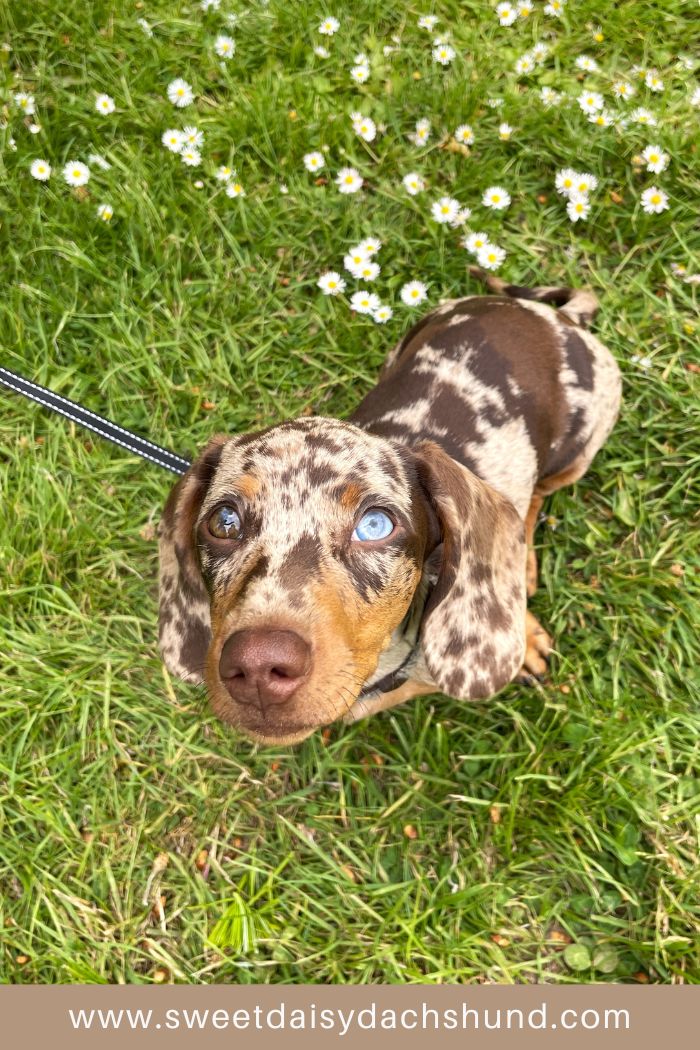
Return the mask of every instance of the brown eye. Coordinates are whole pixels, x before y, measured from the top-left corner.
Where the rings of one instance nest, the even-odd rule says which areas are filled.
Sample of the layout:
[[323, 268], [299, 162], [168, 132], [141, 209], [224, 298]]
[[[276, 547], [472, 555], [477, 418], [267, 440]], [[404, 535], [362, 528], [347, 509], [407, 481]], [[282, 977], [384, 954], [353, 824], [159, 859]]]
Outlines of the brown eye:
[[223, 505], [213, 512], [208, 521], [208, 531], [216, 538], [233, 540], [239, 539], [242, 533], [242, 522], [239, 514], [235, 508], [229, 505]]

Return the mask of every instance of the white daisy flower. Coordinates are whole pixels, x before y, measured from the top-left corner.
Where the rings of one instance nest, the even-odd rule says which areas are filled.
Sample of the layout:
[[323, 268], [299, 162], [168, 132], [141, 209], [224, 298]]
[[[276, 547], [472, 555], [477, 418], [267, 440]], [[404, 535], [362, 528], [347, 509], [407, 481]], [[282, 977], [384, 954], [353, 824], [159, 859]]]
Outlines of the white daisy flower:
[[576, 68], [588, 72], [596, 72], [599, 68], [597, 62], [591, 57], [587, 55], [581, 55], [576, 58], [575, 63]]
[[522, 0], [517, 6], [517, 13], [520, 18], [527, 18], [534, 11], [534, 5], [528, 0]]
[[30, 166], [30, 173], [33, 178], [39, 181], [46, 181], [50, 178], [51, 172], [51, 166], [46, 160], [40, 159], [35, 159]]
[[660, 78], [655, 70], [650, 70], [646, 72], [644, 80], [645, 84], [649, 90], [656, 92], [662, 92], [664, 89], [664, 84], [662, 79]]
[[183, 129], [183, 144], [192, 147], [199, 148], [203, 145], [204, 139], [204, 133], [195, 126], [185, 126]]
[[477, 255], [481, 249], [490, 244], [488, 236], [485, 232], [473, 232], [464, 238], [462, 242], [463, 247], [472, 254]]
[[370, 73], [369, 65], [360, 64], [352, 67], [350, 71], [350, 75], [353, 81], [360, 84], [364, 83], [369, 79]]
[[431, 134], [431, 122], [426, 118], [422, 118], [417, 121], [415, 128], [415, 132], [411, 135], [409, 135], [409, 139], [419, 146], [424, 145], [428, 142]]
[[354, 130], [364, 141], [371, 142], [376, 138], [376, 126], [372, 118], [366, 117], [359, 113], [353, 113], [351, 116]]
[[217, 36], [214, 43], [214, 49], [217, 55], [224, 59], [229, 60], [233, 57], [235, 50], [235, 41], [229, 36], [221, 34]]
[[400, 290], [400, 297], [403, 303], [408, 306], [416, 306], [423, 302], [427, 296], [427, 288], [425, 284], [418, 280], [413, 280], [403, 285]]
[[502, 210], [508, 207], [511, 202], [511, 198], [508, 192], [503, 188], [499, 186], [490, 186], [484, 193], [482, 199], [482, 204], [487, 207], [497, 210]]
[[588, 122], [600, 127], [611, 127], [615, 122], [615, 116], [609, 111], [604, 109], [597, 112], [588, 114]]
[[382, 248], [382, 242], [378, 238], [370, 236], [364, 239], [357, 245], [355, 250], [364, 251], [369, 258], [374, 255]]
[[457, 142], [467, 145], [471, 145], [474, 141], [474, 133], [472, 127], [467, 124], [461, 124], [456, 129], [454, 133], [454, 137]]
[[177, 129], [167, 129], [161, 137], [162, 144], [169, 150], [175, 153], [179, 153], [184, 144], [184, 137], [182, 132]]
[[633, 122], [638, 124], [652, 127], [657, 125], [657, 121], [653, 114], [647, 109], [643, 107], [639, 107], [630, 113], [630, 120]]
[[340, 27], [340, 23], [337, 18], [330, 16], [324, 19], [318, 27], [318, 32], [323, 35], [330, 36], [334, 35]]
[[689, 100], [691, 105], [694, 107], [700, 107], [700, 86], [695, 88], [695, 89]]
[[435, 15], [423, 15], [418, 18], [417, 27], [431, 31], [434, 29], [439, 20]]
[[669, 208], [667, 193], [653, 185], [647, 189], [642, 193], [641, 202], [643, 210], [648, 214], [659, 213]]
[[235, 173], [233, 168], [226, 165], [222, 165], [217, 168], [215, 175], [217, 181], [228, 183]]
[[382, 306], [381, 301], [376, 293], [372, 293], [364, 289], [360, 289], [351, 296], [350, 303], [351, 309], [360, 314], [372, 314]]
[[64, 166], [63, 173], [63, 178], [69, 186], [77, 187], [85, 185], [89, 181], [90, 174], [88, 166], [78, 161], [70, 161]]
[[168, 84], [167, 89], [167, 96], [170, 102], [178, 108], [183, 108], [189, 105], [193, 102], [194, 98], [193, 90], [188, 82], [181, 78], [177, 78]]
[[352, 194], [360, 190], [364, 181], [357, 171], [353, 167], [341, 168], [336, 177], [336, 184], [342, 194]]
[[460, 225], [464, 225], [470, 218], [472, 213], [470, 208], [465, 207], [459, 208], [459, 210], [452, 225], [455, 227]]
[[577, 101], [582, 111], [588, 114], [595, 112], [604, 108], [604, 99], [600, 93], [589, 91], [585, 91], [579, 95]]
[[555, 178], [555, 187], [558, 193], [567, 196], [576, 189], [576, 181], [579, 175], [574, 169], [568, 168], [557, 171]]
[[372, 314], [373, 319], [376, 323], [381, 324], [388, 322], [393, 316], [393, 310], [388, 305], [382, 304]]
[[432, 204], [431, 209], [431, 213], [434, 220], [440, 224], [452, 224], [456, 219], [460, 209], [460, 205], [457, 200], [448, 196], [444, 196]]
[[325, 160], [322, 153], [318, 151], [314, 151], [304, 155], [303, 162], [306, 169], [310, 172], [315, 172], [321, 170], [325, 165]]
[[503, 2], [497, 5], [496, 10], [496, 14], [499, 20], [500, 26], [511, 26], [515, 21], [518, 14], [517, 10], [511, 3]]
[[587, 196], [581, 193], [572, 192], [567, 203], [567, 213], [570, 220], [574, 222], [587, 218], [590, 210], [590, 203]]
[[550, 0], [550, 2], [545, 5], [544, 10], [545, 15], [552, 17], [561, 17], [564, 7], [565, 0]]
[[325, 59], [330, 58], [330, 53], [328, 49], [322, 45], [316, 45], [313, 49], [315, 55], [320, 58]]
[[595, 191], [598, 186], [598, 181], [597, 177], [590, 173], [584, 172], [576, 172], [574, 180], [573, 192], [583, 195], [587, 195]]
[[634, 96], [636, 92], [634, 87], [624, 81], [615, 81], [612, 86], [612, 93], [618, 98], [626, 100]]
[[420, 175], [416, 173], [408, 173], [402, 180], [402, 184], [409, 195], [414, 196], [424, 190], [425, 186], [424, 181]]
[[499, 125], [499, 139], [502, 141], [508, 141], [511, 137], [514, 130], [512, 126], [505, 122], [504, 122]]
[[103, 222], [108, 222], [112, 219], [114, 212], [112, 205], [108, 203], [103, 203], [97, 206], [97, 215]]
[[95, 101], [95, 109], [100, 113], [108, 115], [115, 111], [115, 103], [113, 98], [106, 94], [98, 94]]
[[346, 284], [345, 280], [335, 271], [328, 271], [321, 275], [317, 281], [317, 285], [325, 295], [336, 295], [340, 294], [345, 290]]
[[195, 167], [200, 165], [201, 161], [201, 153], [193, 146], [186, 145], [181, 149], [180, 154], [182, 161], [185, 165]]
[[205, 12], [209, 10], [218, 10], [220, 6], [221, 0], [200, 0], [200, 8]]
[[35, 110], [35, 98], [30, 94], [22, 92], [14, 94], [14, 101], [16, 106], [27, 116], [34, 114]]
[[35, 135], [41, 132], [41, 126], [35, 123], [29, 125], [28, 129], [31, 134]]
[[369, 256], [365, 249], [360, 245], [351, 248], [344, 258], [343, 262], [346, 270], [355, 275], [355, 270], [364, 263], [369, 260]]
[[533, 71], [535, 67], [535, 62], [533, 57], [530, 53], [526, 53], [517, 60], [515, 64], [515, 72], [519, 75], [527, 74]]
[[562, 95], [551, 88], [546, 86], [541, 88], [540, 93], [540, 98], [545, 107], [549, 108], [559, 104], [562, 99]]
[[367, 258], [361, 263], [349, 270], [355, 278], [370, 281], [375, 280], [381, 271], [380, 265]]
[[233, 182], [228, 182], [225, 189], [226, 195], [231, 198], [244, 197], [245, 195], [245, 191], [241, 183], [235, 181]]
[[506, 256], [505, 250], [500, 247], [490, 243], [485, 244], [477, 253], [477, 263], [486, 270], [497, 270], [502, 264]]
[[669, 155], [663, 152], [658, 145], [649, 145], [642, 151], [642, 156], [647, 165], [647, 170], [658, 174], [667, 168], [669, 161]]
[[101, 154], [91, 153], [88, 156], [88, 164], [99, 168], [102, 170], [106, 171], [111, 169], [111, 165]]
[[537, 42], [530, 51], [530, 53], [537, 63], [543, 62], [547, 57], [549, 53], [549, 49], [548, 45], [542, 42]]
[[494, 98], [487, 98], [486, 103], [489, 108], [496, 109], [500, 108], [502, 106], [504, 101], [503, 98], [498, 97]]
[[456, 51], [447, 43], [441, 42], [436, 44], [433, 49], [432, 54], [434, 61], [444, 66], [448, 66], [456, 56]]

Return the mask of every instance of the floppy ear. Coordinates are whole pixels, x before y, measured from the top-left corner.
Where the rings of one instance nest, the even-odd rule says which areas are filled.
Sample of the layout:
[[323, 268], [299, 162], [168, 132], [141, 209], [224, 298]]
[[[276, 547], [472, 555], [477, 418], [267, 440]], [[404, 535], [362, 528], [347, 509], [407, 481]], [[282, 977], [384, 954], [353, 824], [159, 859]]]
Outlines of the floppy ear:
[[482, 699], [493, 695], [514, 678], [521, 667], [525, 651], [526, 551], [523, 522], [511, 502], [446, 454], [436, 443], [424, 441], [415, 450], [419, 477], [441, 524], [443, 555], [439, 577], [426, 604], [421, 626], [421, 643], [426, 664], [439, 689], [453, 698]]
[[171, 491], [158, 527], [159, 545], [159, 641], [163, 659], [169, 671], [194, 684], [201, 684], [204, 679], [204, 662], [211, 638], [210, 613], [210, 599], [203, 581], [195, 548], [194, 527], [199, 508], [216, 471], [227, 436], [216, 434]]

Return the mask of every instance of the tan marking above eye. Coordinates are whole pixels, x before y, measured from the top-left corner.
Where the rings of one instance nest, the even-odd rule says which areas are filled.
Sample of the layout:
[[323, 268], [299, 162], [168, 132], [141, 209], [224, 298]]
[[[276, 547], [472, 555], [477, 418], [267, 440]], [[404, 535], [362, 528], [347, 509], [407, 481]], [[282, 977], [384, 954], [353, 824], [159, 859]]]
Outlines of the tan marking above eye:
[[253, 475], [243, 475], [236, 479], [235, 486], [236, 490], [248, 501], [252, 500], [259, 492], [261, 488], [261, 483], [259, 479]]
[[359, 503], [364, 492], [358, 484], [350, 482], [345, 488], [340, 498], [340, 505], [345, 509], [354, 509]]

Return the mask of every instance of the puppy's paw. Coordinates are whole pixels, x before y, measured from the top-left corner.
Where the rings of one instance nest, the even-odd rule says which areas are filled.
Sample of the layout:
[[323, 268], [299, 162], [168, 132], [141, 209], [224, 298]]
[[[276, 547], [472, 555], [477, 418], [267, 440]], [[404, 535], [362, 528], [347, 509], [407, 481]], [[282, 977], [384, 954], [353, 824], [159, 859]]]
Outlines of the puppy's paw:
[[526, 650], [523, 664], [520, 671], [515, 680], [522, 684], [532, 685], [537, 681], [543, 681], [548, 669], [548, 663], [553, 644], [552, 639], [532, 614], [527, 610], [525, 627], [526, 633]]

